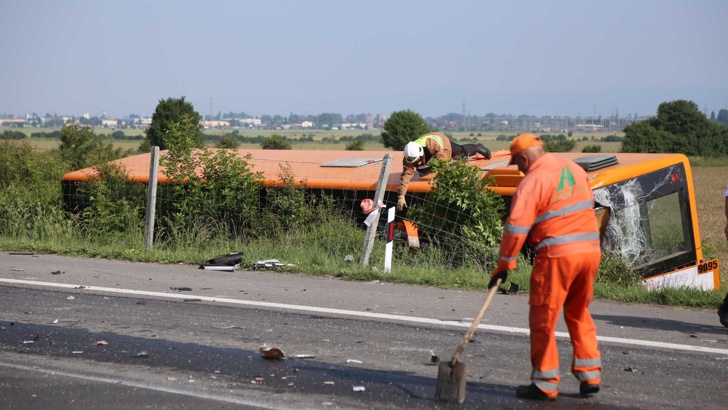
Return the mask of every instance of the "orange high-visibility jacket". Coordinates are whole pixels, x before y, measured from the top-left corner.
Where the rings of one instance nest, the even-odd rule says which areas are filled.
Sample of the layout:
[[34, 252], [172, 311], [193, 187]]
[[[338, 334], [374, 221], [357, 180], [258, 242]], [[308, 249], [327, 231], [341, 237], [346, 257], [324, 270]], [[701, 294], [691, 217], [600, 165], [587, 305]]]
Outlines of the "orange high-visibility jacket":
[[555, 257], [600, 251], [599, 230], [594, 211], [594, 197], [589, 185], [587, 173], [573, 161], [559, 158], [547, 153], [532, 164], [527, 174], [519, 185], [513, 199], [510, 214], [507, 219], [500, 248], [497, 272], [515, 269], [517, 255], [527, 238], [531, 247], [536, 250], [539, 256]]
[[[452, 156], [452, 146], [448, 137], [443, 132], [431, 132], [420, 137], [414, 141], [423, 147], [425, 151], [429, 152], [432, 158], [437, 158], [443, 160], [450, 160]], [[415, 167], [426, 166], [425, 154], [412, 164], [409, 164], [403, 159], [403, 171], [401, 175], [398, 191], [399, 196], [404, 196], [407, 191], [407, 186], [413, 177], [415, 172]]]

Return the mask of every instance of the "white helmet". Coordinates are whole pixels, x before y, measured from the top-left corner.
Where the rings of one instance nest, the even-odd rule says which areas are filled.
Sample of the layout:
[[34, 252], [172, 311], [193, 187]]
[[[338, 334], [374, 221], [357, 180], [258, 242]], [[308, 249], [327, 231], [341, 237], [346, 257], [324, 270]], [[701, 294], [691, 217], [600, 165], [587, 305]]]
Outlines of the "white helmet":
[[405, 145], [404, 150], [405, 161], [408, 163], [413, 163], [417, 161], [423, 154], [423, 147], [415, 142], [411, 141]]

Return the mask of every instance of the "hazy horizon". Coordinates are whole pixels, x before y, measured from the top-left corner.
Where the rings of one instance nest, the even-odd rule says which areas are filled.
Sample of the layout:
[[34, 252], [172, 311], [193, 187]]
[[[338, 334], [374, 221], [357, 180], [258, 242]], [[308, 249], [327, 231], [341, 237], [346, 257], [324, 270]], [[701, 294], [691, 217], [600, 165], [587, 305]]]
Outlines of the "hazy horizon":
[[156, 1], [6, 0], [0, 19], [0, 56], [0, 112], [21, 115], [29, 112], [101, 116], [119, 118], [134, 114], [150, 116], [160, 99], [185, 97], [202, 115], [243, 111], [251, 116], [335, 113], [345, 115], [366, 113], [387, 115], [408, 108], [429, 118], [454, 113], [483, 116], [489, 113], [542, 116], [612, 116], [618, 110], [620, 117], [654, 115], [660, 102], [690, 99], [709, 114], [728, 107], [728, 54], [723, 43], [728, 37], [728, 2], [719, 0], [563, 1], [556, 2], [518, 1], [495, 3], [472, 0], [437, 1], [423, 0], [340, 2], [332, 0], [206, 1]]

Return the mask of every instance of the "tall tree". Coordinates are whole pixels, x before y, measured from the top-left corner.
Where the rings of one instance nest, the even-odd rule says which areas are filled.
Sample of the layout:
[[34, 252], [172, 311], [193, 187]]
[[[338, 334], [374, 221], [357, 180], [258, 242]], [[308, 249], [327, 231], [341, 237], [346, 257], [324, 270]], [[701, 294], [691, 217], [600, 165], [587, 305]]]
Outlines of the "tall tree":
[[409, 110], [394, 112], [384, 124], [382, 135], [382, 139], [385, 147], [391, 148], [395, 150], [402, 150], [407, 143], [416, 139], [420, 136], [430, 132], [430, 128], [423, 118], [419, 114]]
[[721, 124], [728, 127], [728, 110], [724, 109], [720, 109], [716, 121]]
[[197, 130], [194, 140], [198, 146], [202, 146], [204, 137], [200, 125], [201, 116], [194, 108], [191, 103], [185, 101], [185, 96], [178, 98], [169, 98], [165, 100], [160, 100], [152, 117], [152, 121], [149, 128], [146, 132], [147, 139], [152, 146], [156, 145], [162, 149], [166, 149], [165, 136], [169, 129], [171, 124], [180, 122], [185, 115], [189, 115], [190, 119]]
[[621, 150], [625, 152], [673, 152], [682, 153], [689, 156], [714, 156], [728, 154], [728, 129], [708, 120], [693, 101], [677, 100], [660, 104], [658, 108], [657, 116], [644, 121], [633, 123], [626, 127]]

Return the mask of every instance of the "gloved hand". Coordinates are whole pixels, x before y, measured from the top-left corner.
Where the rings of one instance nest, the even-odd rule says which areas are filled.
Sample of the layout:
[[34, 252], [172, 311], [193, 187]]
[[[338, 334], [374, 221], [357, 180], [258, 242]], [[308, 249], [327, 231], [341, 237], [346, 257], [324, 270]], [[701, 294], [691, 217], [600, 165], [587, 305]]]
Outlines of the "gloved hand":
[[503, 271], [496, 273], [495, 271], [492, 275], [488, 285], [488, 289], [490, 289], [495, 286], [497, 286], [497, 283], [500, 278], [501, 282], [501, 283], [505, 283], [507, 279], [508, 275], [508, 271]]
[[402, 212], [403, 208], [407, 207], [407, 204], [405, 199], [404, 196], [399, 196], [398, 199], [397, 206], [397, 210]]

